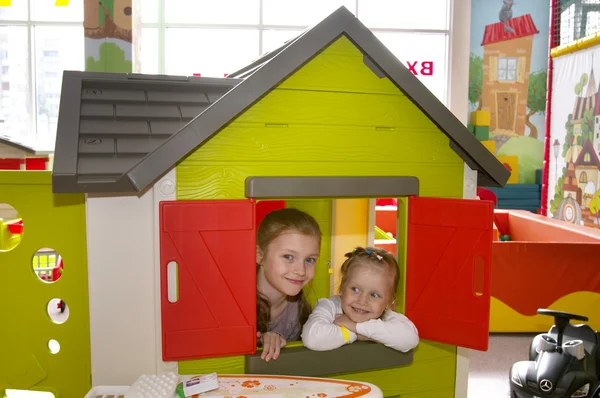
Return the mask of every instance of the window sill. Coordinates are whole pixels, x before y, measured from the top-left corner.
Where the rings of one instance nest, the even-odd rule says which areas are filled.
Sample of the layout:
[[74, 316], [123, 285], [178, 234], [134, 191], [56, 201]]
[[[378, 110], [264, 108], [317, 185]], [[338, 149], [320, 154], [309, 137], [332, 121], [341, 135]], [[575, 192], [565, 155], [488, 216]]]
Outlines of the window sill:
[[245, 374], [251, 374], [289, 375], [315, 377], [319, 377], [344, 373], [351, 373], [369, 371], [377, 369], [410, 365], [413, 361], [413, 350], [403, 353], [376, 343], [358, 341], [331, 351], [312, 351], [304, 347], [287, 347], [282, 350], [277, 360], [266, 362], [260, 358], [261, 351], [245, 357]]

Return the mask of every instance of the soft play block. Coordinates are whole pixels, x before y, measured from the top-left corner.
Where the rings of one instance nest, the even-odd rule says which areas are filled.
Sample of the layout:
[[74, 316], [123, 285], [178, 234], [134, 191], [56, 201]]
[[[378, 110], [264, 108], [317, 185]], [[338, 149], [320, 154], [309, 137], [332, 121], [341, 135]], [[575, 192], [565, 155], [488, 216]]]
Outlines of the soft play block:
[[474, 134], [474, 128], [475, 126], [469, 123], [467, 126], [468, 130], [472, 133]]
[[541, 196], [541, 186], [537, 184], [509, 184], [501, 188], [493, 187], [486, 188], [495, 193], [498, 199], [539, 199]]
[[481, 110], [477, 111], [471, 112], [470, 119], [470, 123], [475, 126], [487, 126], [489, 127], [491, 123], [491, 115], [489, 111], [486, 111]]
[[542, 183], [542, 169], [536, 169], [535, 174], [535, 183], [541, 185]]
[[489, 140], [490, 135], [489, 132], [489, 126], [475, 126], [474, 129], [474, 133], [477, 139], [481, 141], [485, 141]]
[[497, 156], [498, 160], [512, 173], [508, 180], [506, 184], [518, 184], [519, 180], [518, 156]]
[[495, 154], [495, 141], [493, 140], [491, 140], [487, 139], [489, 140], [481, 140], [481, 143], [493, 154]]
[[537, 315], [537, 308], [546, 308], [580, 314], [590, 317], [588, 324], [594, 329], [600, 329], [600, 262], [594, 260], [600, 258], [600, 230], [576, 225], [525, 211], [505, 210], [495, 209], [494, 214], [494, 223], [498, 229], [500, 235], [510, 235], [510, 242], [496, 241], [492, 242], [491, 277], [490, 333], [533, 333], [546, 332], [554, 322], [552, 317]]

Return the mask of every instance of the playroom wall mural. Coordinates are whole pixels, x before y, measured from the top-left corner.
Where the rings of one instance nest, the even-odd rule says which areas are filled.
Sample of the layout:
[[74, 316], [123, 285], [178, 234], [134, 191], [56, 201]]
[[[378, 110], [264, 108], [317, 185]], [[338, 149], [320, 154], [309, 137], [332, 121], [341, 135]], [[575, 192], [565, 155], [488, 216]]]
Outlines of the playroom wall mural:
[[471, 42], [469, 88], [469, 111], [484, 110], [490, 113], [489, 128], [478, 132], [478, 138], [483, 141], [492, 141], [492, 149], [497, 156], [518, 156], [518, 184], [536, 184], [536, 170], [542, 168], [543, 160], [543, 142], [545, 134], [544, 116], [545, 112], [548, 44], [549, 8], [549, 0], [533, 0], [517, 2], [510, 0], [472, 0]]
[[109, 72], [132, 72], [132, 17], [133, 11], [132, 0], [84, 0], [84, 18], [86, 71]]
[[600, 96], [599, 84], [600, 62], [600, 46], [595, 46], [590, 48], [558, 57], [554, 59], [553, 85], [553, 98], [551, 106], [551, 148], [549, 162], [549, 183], [548, 202], [549, 216], [576, 224], [596, 227], [600, 226]]

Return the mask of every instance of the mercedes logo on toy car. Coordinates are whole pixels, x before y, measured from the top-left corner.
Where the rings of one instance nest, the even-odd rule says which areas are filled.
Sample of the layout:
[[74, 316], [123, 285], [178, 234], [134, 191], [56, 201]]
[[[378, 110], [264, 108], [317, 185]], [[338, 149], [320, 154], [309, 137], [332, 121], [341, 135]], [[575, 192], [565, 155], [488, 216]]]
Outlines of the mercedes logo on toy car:
[[548, 379], [543, 379], [540, 383], [540, 387], [542, 391], [547, 392], [551, 390], [552, 389], [552, 385], [551, 381], [547, 380]]

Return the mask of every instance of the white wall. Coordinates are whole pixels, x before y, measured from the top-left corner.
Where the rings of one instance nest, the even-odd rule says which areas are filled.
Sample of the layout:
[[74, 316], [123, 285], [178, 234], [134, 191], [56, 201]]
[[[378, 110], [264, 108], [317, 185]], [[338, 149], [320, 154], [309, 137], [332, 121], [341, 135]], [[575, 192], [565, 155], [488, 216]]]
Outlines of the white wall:
[[142, 196], [109, 197], [89, 196], [87, 200], [87, 227], [91, 340], [92, 372], [92, 385], [130, 385], [142, 374], [162, 373], [167, 370], [176, 370], [176, 364], [163, 364], [161, 360], [160, 330], [159, 287], [158, 213], [158, 201], [174, 199], [174, 170]]
[[[452, 0], [451, 18], [449, 73], [449, 108], [459, 120], [466, 125], [468, 116], [468, 92], [471, 10], [471, 0]], [[457, 347], [457, 360], [455, 398], [467, 397], [469, 362], [469, 349]], [[463, 196], [466, 200], [476, 198], [477, 172], [470, 169], [465, 162], [464, 167], [464, 175]]]

